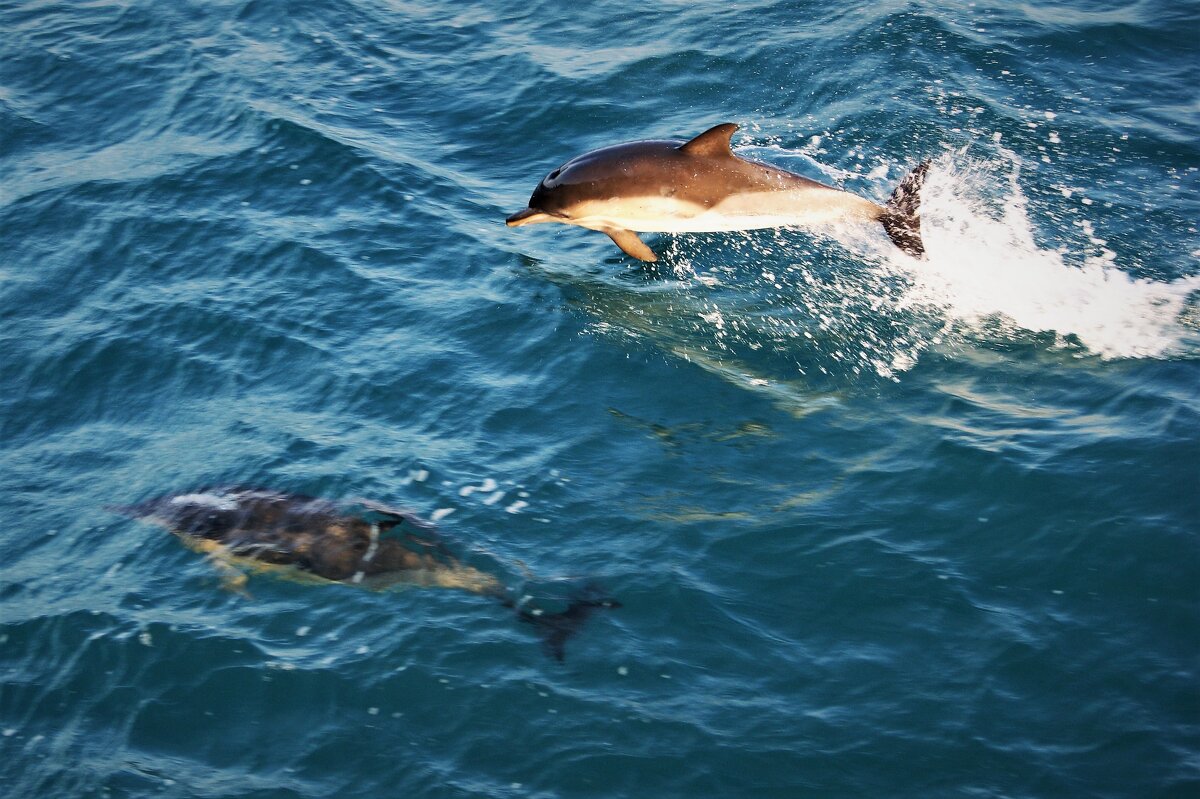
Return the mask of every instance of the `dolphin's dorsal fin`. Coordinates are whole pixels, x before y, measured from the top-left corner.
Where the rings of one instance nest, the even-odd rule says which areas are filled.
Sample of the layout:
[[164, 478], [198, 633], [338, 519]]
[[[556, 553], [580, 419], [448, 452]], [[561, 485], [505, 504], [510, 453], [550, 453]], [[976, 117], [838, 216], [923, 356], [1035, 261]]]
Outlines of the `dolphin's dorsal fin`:
[[679, 150], [690, 155], [705, 157], [718, 157], [727, 156], [732, 157], [731, 144], [731, 138], [734, 132], [738, 130], [738, 125], [731, 123], [724, 123], [713, 127], [680, 146]]

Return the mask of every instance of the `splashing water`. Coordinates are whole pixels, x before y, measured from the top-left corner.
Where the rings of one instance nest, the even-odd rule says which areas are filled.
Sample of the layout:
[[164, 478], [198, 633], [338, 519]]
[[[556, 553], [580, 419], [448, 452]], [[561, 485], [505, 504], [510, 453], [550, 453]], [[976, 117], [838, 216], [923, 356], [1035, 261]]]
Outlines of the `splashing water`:
[[[1077, 222], [1099, 254], [1088, 257], [1067, 246], [1057, 249], [1036, 243], [1027, 200], [1019, 184], [1019, 159], [1001, 150], [1002, 159], [979, 161], [954, 152], [936, 160], [922, 193], [923, 236], [928, 258], [918, 261], [899, 253], [876, 226], [847, 225], [821, 231], [818, 238], [787, 229], [705, 237], [669, 237], [658, 242], [671, 274], [642, 269], [621, 275], [547, 274], [552, 279], [582, 291], [582, 303], [595, 318], [591, 332], [649, 342], [745, 388], [771, 395], [790, 407], [820, 406], [834, 392], [879, 378], [898, 382], [929, 350], [951, 351], [960, 346], [992, 347], [1053, 336], [1054, 348], [1104, 358], [1159, 358], [1192, 353], [1200, 347], [1189, 300], [1200, 287], [1200, 274], [1165, 282], [1138, 278], [1114, 266], [1118, 256], [1093, 234], [1088, 221]], [[887, 180], [881, 168], [869, 177]]]
[[[1013, 336], [1023, 331], [1056, 333], [1060, 342], [1071, 336], [1093, 353], [1106, 358], [1161, 357], [1184, 354], [1196, 348], [1196, 331], [1184, 317], [1190, 295], [1200, 289], [1200, 274], [1165, 282], [1136, 278], [1115, 266], [1117, 255], [1107, 248], [1076, 266], [1068, 262], [1070, 252], [1039, 247], [1035, 242], [1026, 199], [1019, 185], [1019, 160], [1009, 153], [1012, 163], [1000, 216], [995, 217], [984, 211], [987, 180], [975, 165], [958, 166], [950, 156], [940, 160], [927, 181], [922, 198], [923, 231], [929, 260], [908, 268], [913, 282], [905, 297], [908, 303], [933, 307], [969, 331], [991, 331], [998, 320]], [[1092, 237], [1092, 243], [1103, 247], [1105, 243]], [[1082, 223], [1086, 233], [1091, 225]]]

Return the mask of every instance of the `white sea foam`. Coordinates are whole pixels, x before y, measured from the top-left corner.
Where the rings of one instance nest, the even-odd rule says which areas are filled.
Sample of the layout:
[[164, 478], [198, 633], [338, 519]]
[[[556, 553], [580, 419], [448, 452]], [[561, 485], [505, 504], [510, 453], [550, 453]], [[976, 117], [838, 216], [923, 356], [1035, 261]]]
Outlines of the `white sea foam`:
[[[929, 351], [1047, 339], [1073, 354], [1117, 358], [1163, 358], [1200, 352], [1196, 291], [1200, 289], [1200, 273], [1167, 282], [1135, 276], [1142, 256], [1123, 242], [1103, 240], [1102, 203], [1084, 204], [1088, 190], [1079, 186], [1050, 186], [1061, 194], [1061, 207], [1031, 207], [1022, 189], [1019, 157], [989, 143], [989, 159], [976, 160], [959, 151], [936, 159], [922, 194], [923, 239], [929, 256], [919, 261], [900, 253], [877, 225], [848, 224], [820, 232], [838, 239], [837, 248], [813, 247], [794, 231], [757, 231], [721, 240], [726, 252], [706, 268], [721, 275], [720, 281], [705, 281], [693, 270], [692, 259], [708, 243], [681, 236], [660, 242], [673, 279], [645, 283], [632, 292], [627, 286], [590, 281], [587, 296], [596, 316], [605, 320], [601, 333], [655, 342], [664, 349], [745, 388], [770, 394], [788, 407], [806, 412], [831, 400], [819, 392], [872, 375], [899, 382]], [[1200, 271], [1200, 263], [1174, 265], [1177, 275]]]
[[913, 282], [903, 300], [910, 305], [934, 306], [951, 320], [977, 329], [997, 319], [1012, 327], [1037, 332], [1052, 331], [1062, 338], [1072, 336], [1090, 351], [1107, 358], [1164, 357], [1188, 351], [1195, 347], [1196, 331], [1181, 319], [1190, 295], [1200, 289], [1200, 274], [1165, 282], [1136, 278], [1120, 268], [1122, 258], [1097, 237], [1087, 219], [1078, 223], [1096, 252], [1087, 255], [1046, 248], [1036, 243], [1025, 196], [1019, 184], [1019, 164], [1013, 156], [1013, 164], [1002, 190], [1000, 215], [987, 211], [984, 193], [997, 187], [987, 185], [980, 172], [956, 165], [953, 158], [943, 158], [932, 168], [922, 195], [923, 234], [928, 260], [892, 259], [898, 266], [902, 261]]
[[170, 504], [183, 504], [200, 505], [213, 508], [217, 510], [237, 510], [237, 501], [226, 496], [201, 493], [194, 493], [175, 496], [171, 498]]

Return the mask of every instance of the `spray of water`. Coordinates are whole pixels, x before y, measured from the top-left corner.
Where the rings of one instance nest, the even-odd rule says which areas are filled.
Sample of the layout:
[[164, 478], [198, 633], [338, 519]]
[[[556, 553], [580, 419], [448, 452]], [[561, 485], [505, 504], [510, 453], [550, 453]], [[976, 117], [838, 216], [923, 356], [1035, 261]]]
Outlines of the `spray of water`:
[[664, 256], [655, 272], [559, 274], [551, 278], [568, 284], [593, 317], [593, 333], [649, 343], [749, 389], [767, 394], [791, 407], [816, 408], [846, 389], [882, 379], [897, 381], [932, 350], [951, 358], [960, 347], [1006, 347], [1023, 342], [1060, 349], [1070, 357], [1161, 358], [1200, 352], [1200, 326], [1193, 320], [1200, 274], [1168, 282], [1136, 278], [1118, 266], [1119, 257], [1093, 235], [1085, 219], [1078, 222], [1089, 237], [1087, 253], [1039, 244], [1019, 179], [1019, 160], [1007, 153], [1002, 161], [973, 161], [961, 152], [936, 160], [922, 193], [923, 234], [928, 258], [919, 261], [901, 254], [875, 226], [846, 226], [815, 237], [789, 230], [660, 239], [656, 244]]
[[968, 162], [945, 156], [932, 171], [922, 196], [924, 237], [929, 260], [909, 266], [912, 283], [906, 294], [906, 303], [935, 308], [962, 329], [995, 335], [997, 329], [1019, 337], [1023, 332], [1054, 332], [1060, 343], [1073, 338], [1088, 351], [1105, 358], [1169, 357], [1196, 350], [1196, 328], [1185, 319], [1190, 295], [1200, 289], [1200, 274], [1165, 283], [1133, 277], [1118, 266], [1118, 256], [1092, 234], [1091, 243], [1101, 253], [1076, 260], [1068, 250], [1040, 247], [1035, 241], [1026, 198], [1019, 184], [1019, 161], [1012, 154], [998, 215], [987, 212], [985, 194], [996, 191], [983, 170]]

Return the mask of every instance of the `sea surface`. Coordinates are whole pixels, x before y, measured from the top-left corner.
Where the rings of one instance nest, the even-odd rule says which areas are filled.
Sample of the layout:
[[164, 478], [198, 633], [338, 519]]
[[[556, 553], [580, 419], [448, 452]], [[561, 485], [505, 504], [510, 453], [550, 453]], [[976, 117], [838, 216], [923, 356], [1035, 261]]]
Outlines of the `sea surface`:
[[[997, 2], [632, 2], [0, 0], [0, 795], [7, 797], [1200, 797], [1200, 4], [1192, 0]], [[736, 122], [735, 151], [879, 201], [922, 159], [933, 159], [922, 203], [927, 261], [902, 256], [874, 226], [645, 237], [661, 261], [639, 264], [598, 233], [566, 226], [504, 227], [546, 172], [589, 149], [640, 138], [689, 138], [720, 122]], [[114, 506], [219, 486], [250, 486], [338, 501], [371, 500], [431, 518], [460, 558], [531, 594], [563, 586], [598, 585], [623, 607], [593, 614], [556, 662], [508, 607], [469, 592], [430, 588], [382, 591], [253, 575], [243, 592], [163, 529], [114, 513]]]

